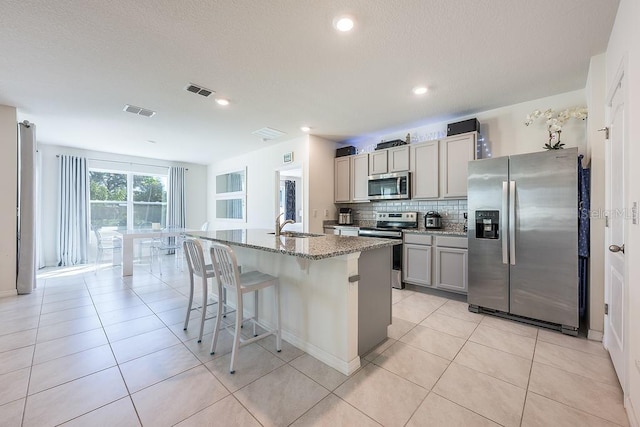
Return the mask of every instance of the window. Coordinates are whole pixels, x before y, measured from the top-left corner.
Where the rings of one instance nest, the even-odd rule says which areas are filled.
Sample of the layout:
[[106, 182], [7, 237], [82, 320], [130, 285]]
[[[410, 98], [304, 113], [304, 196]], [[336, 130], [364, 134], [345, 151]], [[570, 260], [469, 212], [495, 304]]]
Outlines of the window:
[[229, 220], [246, 221], [246, 168], [240, 170], [234, 171], [216, 176], [216, 218]]
[[144, 227], [149, 227], [155, 222], [165, 224], [167, 201], [167, 175], [148, 175], [97, 170], [90, 170], [90, 196], [91, 224], [101, 228], [122, 229]]

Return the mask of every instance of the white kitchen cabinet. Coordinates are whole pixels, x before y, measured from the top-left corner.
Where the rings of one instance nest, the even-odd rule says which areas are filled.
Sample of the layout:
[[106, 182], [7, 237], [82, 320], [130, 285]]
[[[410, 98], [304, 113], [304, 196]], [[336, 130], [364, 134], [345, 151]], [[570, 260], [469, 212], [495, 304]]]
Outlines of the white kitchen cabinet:
[[468, 162], [475, 159], [476, 142], [477, 132], [471, 132], [469, 133], [448, 137], [440, 141], [440, 162], [441, 166], [440, 183], [441, 197], [445, 198], [462, 197], [467, 197], [467, 186]]
[[340, 231], [334, 227], [324, 227], [324, 234], [331, 235], [339, 235], [340, 233]]
[[369, 175], [400, 172], [409, 170], [410, 150], [408, 145], [402, 145], [404, 146], [392, 147], [387, 149], [375, 151], [369, 154]]
[[359, 227], [353, 226], [336, 226], [335, 229], [336, 230], [335, 234], [343, 236], [358, 236], [359, 234]]
[[350, 192], [351, 184], [351, 174], [350, 169], [351, 161], [349, 156], [344, 157], [339, 157], [335, 159], [334, 166], [334, 200], [336, 203], [343, 202], [350, 202], [351, 200]]
[[406, 233], [404, 236], [403, 253], [403, 282], [416, 285], [425, 286], [432, 286], [431, 274], [432, 254], [432, 236], [419, 234]]
[[364, 153], [359, 155], [340, 157], [336, 158], [334, 162], [334, 202], [341, 203], [368, 201], [368, 154]]
[[468, 285], [467, 269], [468, 261], [467, 239], [463, 237], [436, 236], [435, 259], [435, 288], [462, 293], [467, 293]]
[[405, 171], [409, 170], [410, 164], [410, 154], [409, 145], [403, 145], [405, 146], [394, 147], [387, 149], [388, 153], [388, 171], [389, 173]]
[[411, 146], [410, 161], [410, 167], [412, 183], [412, 198], [417, 199], [427, 199], [438, 198], [439, 194], [439, 145], [438, 141], [429, 141], [429, 142], [417, 144]]
[[369, 165], [369, 170], [371, 175], [387, 173], [388, 171], [388, 157], [387, 150], [379, 150], [369, 153], [369, 159], [368, 157]]
[[351, 187], [351, 201], [357, 202], [368, 201], [368, 184], [369, 168], [368, 153], [350, 156], [351, 166], [351, 179], [350, 183]]

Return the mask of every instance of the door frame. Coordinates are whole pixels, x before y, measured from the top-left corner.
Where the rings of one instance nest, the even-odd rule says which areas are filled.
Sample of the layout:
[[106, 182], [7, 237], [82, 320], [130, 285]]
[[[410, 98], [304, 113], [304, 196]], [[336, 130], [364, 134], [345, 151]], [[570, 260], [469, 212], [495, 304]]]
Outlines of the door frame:
[[[608, 91], [605, 106], [607, 131], [611, 128], [612, 110], [614, 97], [623, 83], [622, 98], [625, 106], [624, 117], [625, 125], [622, 134], [622, 142], [624, 171], [628, 171], [628, 155], [629, 149], [628, 126], [628, 82], [623, 79], [627, 76], [627, 60], [626, 55], [622, 60], [611, 86]], [[628, 398], [629, 366], [629, 317], [628, 313], [629, 289], [628, 261], [625, 261], [623, 269], [623, 317], [622, 322], [623, 334], [622, 365], [621, 386], [625, 402]], [[609, 277], [608, 271], [611, 267], [609, 246], [611, 238], [611, 227], [605, 226], [604, 269], [604, 303], [609, 305], [611, 301]], [[609, 187], [611, 186], [609, 171], [609, 165], [611, 154], [611, 145], [608, 138], [605, 142], [605, 208], [609, 217], [612, 213]], [[607, 325], [608, 320], [606, 314], [604, 315], [603, 344], [608, 352], [609, 337]], [[626, 206], [628, 199], [628, 174], [624, 173], [623, 178], [623, 202]], [[628, 227], [624, 227], [623, 234], [623, 240], [628, 242]]]
[[[301, 204], [303, 212], [302, 225], [303, 223], [303, 231], [307, 232], [309, 227], [308, 208], [305, 202], [305, 170], [303, 164], [294, 162], [275, 168], [274, 190], [275, 194], [274, 197], [275, 201], [274, 210], [274, 219], [280, 215], [279, 210], [279, 204], [280, 202], [279, 195], [281, 172], [285, 172], [289, 170], [301, 170], [301, 185], [300, 192]], [[284, 222], [284, 219], [280, 220]]]

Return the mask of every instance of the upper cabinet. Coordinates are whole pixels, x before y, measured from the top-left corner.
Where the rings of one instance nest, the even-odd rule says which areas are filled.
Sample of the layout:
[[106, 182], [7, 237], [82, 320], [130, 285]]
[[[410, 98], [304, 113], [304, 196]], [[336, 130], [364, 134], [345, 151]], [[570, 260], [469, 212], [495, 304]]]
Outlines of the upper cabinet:
[[475, 159], [477, 132], [470, 132], [437, 140], [405, 145], [346, 157], [335, 158], [335, 203], [361, 202], [368, 201], [368, 176], [372, 175], [405, 171], [411, 171], [411, 199], [467, 198], [467, 184], [468, 162]]
[[410, 170], [412, 174], [412, 199], [462, 198], [467, 197], [467, 181], [468, 161], [473, 160], [475, 155], [477, 132], [471, 132], [464, 134], [448, 137], [438, 141], [430, 141], [411, 145], [410, 164]]
[[404, 145], [402, 146], [394, 147], [369, 153], [369, 174], [372, 175], [405, 171], [409, 170], [410, 149], [410, 145]]
[[421, 199], [439, 198], [439, 144], [437, 140], [418, 144], [411, 145], [410, 162], [410, 170], [412, 173], [412, 198]]
[[368, 201], [368, 182], [369, 168], [368, 153], [364, 153], [358, 155], [350, 156], [351, 162], [351, 169], [352, 173], [351, 180], [351, 201], [357, 202]]
[[476, 144], [477, 132], [468, 133], [449, 137], [440, 141], [441, 168], [440, 183], [441, 197], [448, 198], [467, 197], [467, 186], [468, 162], [475, 159]]
[[334, 168], [334, 199], [336, 203], [343, 202], [351, 202], [350, 195], [351, 178], [350, 167], [350, 157], [339, 157], [335, 159]]
[[335, 177], [334, 184], [334, 201], [337, 203], [357, 202], [368, 201], [368, 182], [369, 168], [368, 153], [336, 158], [334, 170]]
[[368, 158], [369, 170], [371, 175], [387, 173], [388, 171], [388, 157], [387, 150], [380, 150], [369, 153]]

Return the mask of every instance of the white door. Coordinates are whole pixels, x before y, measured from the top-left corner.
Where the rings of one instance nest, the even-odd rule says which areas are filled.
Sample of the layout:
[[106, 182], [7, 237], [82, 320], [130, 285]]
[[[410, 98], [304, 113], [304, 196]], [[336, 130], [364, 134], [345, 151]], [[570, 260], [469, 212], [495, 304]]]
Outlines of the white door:
[[624, 102], [625, 94], [624, 79], [622, 79], [611, 99], [610, 109], [609, 140], [606, 144], [606, 204], [608, 220], [608, 226], [605, 233], [605, 241], [608, 250], [605, 250], [605, 301], [607, 308], [605, 318], [604, 345], [608, 349], [622, 388], [626, 391], [625, 383], [626, 369], [625, 357], [626, 343], [626, 309], [627, 291], [624, 278], [625, 264], [624, 244], [625, 228], [625, 196], [624, 179], [625, 167], [624, 163], [625, 131], [624, 115], [625, 107]]

